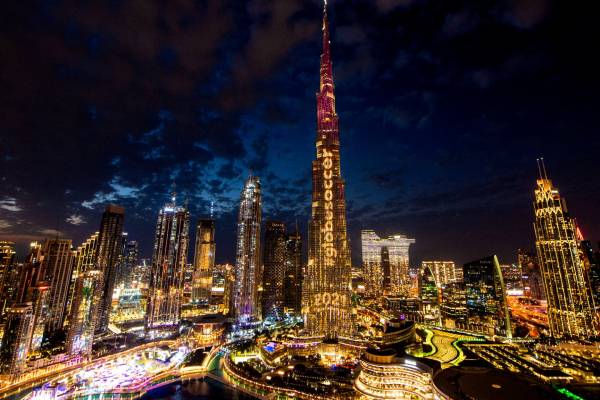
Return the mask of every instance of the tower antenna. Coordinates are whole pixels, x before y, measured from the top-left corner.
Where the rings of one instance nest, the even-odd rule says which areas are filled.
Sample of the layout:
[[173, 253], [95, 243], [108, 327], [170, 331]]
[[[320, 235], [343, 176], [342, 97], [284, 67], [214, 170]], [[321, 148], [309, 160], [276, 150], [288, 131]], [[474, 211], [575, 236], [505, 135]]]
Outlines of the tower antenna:
[[171, 195], [172, 195], [171, 199], [173, 204], [174, 207], [175, 205], [176, 197], [177, 193], [176, 192], [176, 185], [175, 181], [173, 181], [172, 186], [172, 190]]
[[548, 179], [547, 173], [544, 161], [544, 160], [543, 156], [540, 160], [541, 160], [541, 163], [544, 176], [545, 179]]
[[210, 219], [215, 219], [213, 218], [214, 212], [214, 201], [211, 201], [210, 206]]
[[536, 161], [538, 169], [539, 174], [539, 178], [542, 179], [543, 179], [543, 178], [540, 162], [540, 158], [537, 158]]

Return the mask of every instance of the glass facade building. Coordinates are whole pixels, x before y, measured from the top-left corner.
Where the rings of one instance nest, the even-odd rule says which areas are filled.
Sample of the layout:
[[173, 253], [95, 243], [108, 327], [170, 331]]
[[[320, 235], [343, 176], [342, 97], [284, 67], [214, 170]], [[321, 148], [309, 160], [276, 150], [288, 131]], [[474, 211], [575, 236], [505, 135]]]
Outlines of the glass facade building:
[[263, 252], [263, 266], [264, 264], [263, 277], [262, 308], [263, 318], [280, 319], [283, 317], [284, 299], [284, 286], [286, 255], [286, 227], [283, 222], [275, 221], [267, 221], [265, 228], [265, 234]]
[[99, 332], [105, 332], [108, 327], [110, 314], [112, 309], [112, 303], [113, 291], [117, 276], [117, 269], [121, 258], [123, 247], [123, 238], [124, 208], [113, 204], [107, 206], [102, 216], [98, 237], [96, 269], [102, 271], [103, 277], [103, 291], [98, 312], [99, 314], [96, 329]]
[[189, 237], [189, 211], [184, 207], [176, 205], [176, 198], [174, 194], [171, 203], [164, 206], [159, 212], [156, 228], [149, 288], [149, 299], [145, 319], [145, 331], [164, 328], [175, 328], [180, 320], [183, 295], [184, 274], [187, 262]]
[[463, 266], [467, 314], [468, 329], [488, 335], [496, 335], [508, 337], [512, 337], [511, 323], [506, 300], [506, 291], [499, 263], [497, 257], [493, 255], [468, 263]]
[[237, 228], [236, 261], [234, 269], [234, 278], [232, 292], [230, 297], [231, 303], [229, 311], [238, 323], [243, 324], [259, 320], [261, 316], [261, 309], [259, 295], [259, 286], [261, 282], [260, 253], [261, 205], [261, 185], [258, 177], [250, 176], [246, 181], [241, 194]]

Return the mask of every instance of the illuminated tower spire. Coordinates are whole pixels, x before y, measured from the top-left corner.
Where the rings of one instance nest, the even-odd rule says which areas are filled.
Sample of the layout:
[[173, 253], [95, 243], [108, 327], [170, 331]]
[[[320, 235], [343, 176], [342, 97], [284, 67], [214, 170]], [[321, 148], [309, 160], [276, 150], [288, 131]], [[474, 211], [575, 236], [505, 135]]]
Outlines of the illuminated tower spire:
[[323, 15], [323, 27], [322, 25], [323, 37], [322, 52], [320, 62], [320, 86], [317, 95], [317, 117], [318, 131], [323, 134], [334, 135], [335, 139], [338, 140], [338, 117], [335, 110], [335, 102], [334, 85], [332, 69], [332, 64], [330, 48], [329, 26], [327, 14], [327, 3], [325, 0]]
[[341, 176], [338, 117], [335, 110], [335, 100], [326, 1], [323, 16], [323, 49], [320, 61], [320, 86], [317, 95], [317, 118], [316, 157], [312, 165], [313, 192], [312, 197], [312, 215], [309, 225], [309, 260], [303, 286], [303, 310], [306, 334], [333, 339], [343, 336], [351, 336], [353, 332], [350, 292], [351, 275], [350, 256], [346, 228], [346, 216], [344, 192], [344, 182]]

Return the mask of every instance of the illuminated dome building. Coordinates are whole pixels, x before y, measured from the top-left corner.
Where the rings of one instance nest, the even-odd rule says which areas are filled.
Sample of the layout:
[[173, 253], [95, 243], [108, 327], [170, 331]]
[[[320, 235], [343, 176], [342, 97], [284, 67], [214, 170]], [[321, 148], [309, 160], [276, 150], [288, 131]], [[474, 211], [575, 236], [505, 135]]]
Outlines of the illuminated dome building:
[[440, 398], [434, 393], [432, 382], [432, 369], [423, 363], [407, 357], [398, 357], [395, 351], [391, 349], [377, 350], [369, 349], [362, 355], [360, 362], [361, 370], [354, 384], [355, 388], [359, 394], [358, 398], [362, 400], [373, 399], [436, 399]]

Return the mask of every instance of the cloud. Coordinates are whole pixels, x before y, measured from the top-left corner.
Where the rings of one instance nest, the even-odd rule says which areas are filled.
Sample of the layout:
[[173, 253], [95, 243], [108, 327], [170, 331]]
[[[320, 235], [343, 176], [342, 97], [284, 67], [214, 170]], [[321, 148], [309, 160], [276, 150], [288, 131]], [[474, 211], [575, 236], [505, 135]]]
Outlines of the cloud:
[[128, 185], [121, 183], [119, 177], [114, 177], [108, 185], [112, 191], [100, 191], [95, 193], [92, 199], [81, 202], [81, 206], [89, 209], [93, 209], [98, 205], [102, 205], [113, 202], [117, 202], [121, 200], [135, 198], [141, 191], [145, 189], [146, 185], [139, 187], [128, 186]]
[[471, 10], [464, 10], [460, 12], [451, 13], [446, 16], [442, 30], [445, 35], [451, 37], [459, 36], [476, 29], [480, 22], [480, 17]]
[[12, 227], [12, 225], [9, 221], [2, 219], [0, 219], [0, 229], [7, 229]]
[[12, 212], [16, 212], [23, 211], [21, 207], [17, 205], [17, 201], [15, 198], [11, 197], [7, 197], [2, 200], [0, 200], [0, 209], [1, 209]]
[[78, 214], [73, 214], [66, 218], [66, 222], [67, 222], [73, 225], [81, 225], [86, 223], [86, 221], [84, 217], [82, 215]]
[[302, 0], [280, 0], [276, 1], [258, 0], [247, 1], [247, 11], [253, 22], [250, 28], [250, 37], [245, 47], [236, 58], [233, 64], [233, 80], [221, 100], [221, 105], [227, 109], [236, 109], [250, 105], [256, 101], [255, 84], [264, 78], [268, 77], [290, 51], [300, 43], [309, 39], [318, 31], [319, 25], [315, 23], [314, 18], [306, 18], [302, 13], [305, 7]]
[[546, 16], [549, 11], [550, 7], [548, 0], [513, 0], [511, 3], [512, 6], [509, 12], [509, 17], [516, 26], [528, 29], [533, 27], [541, 22]]
[[388, 12], [393, 10], [398, 7], [403, 6], [401, 7], [406, 7], [410, 6], [418, 0], [376, 0], [376, 4], [380, 11], [383, 12]]
[[59, 230], [48, 228], [44, 228], [39, 230], [39, 234], [49, 237], [62, 237], [64, 233]]

